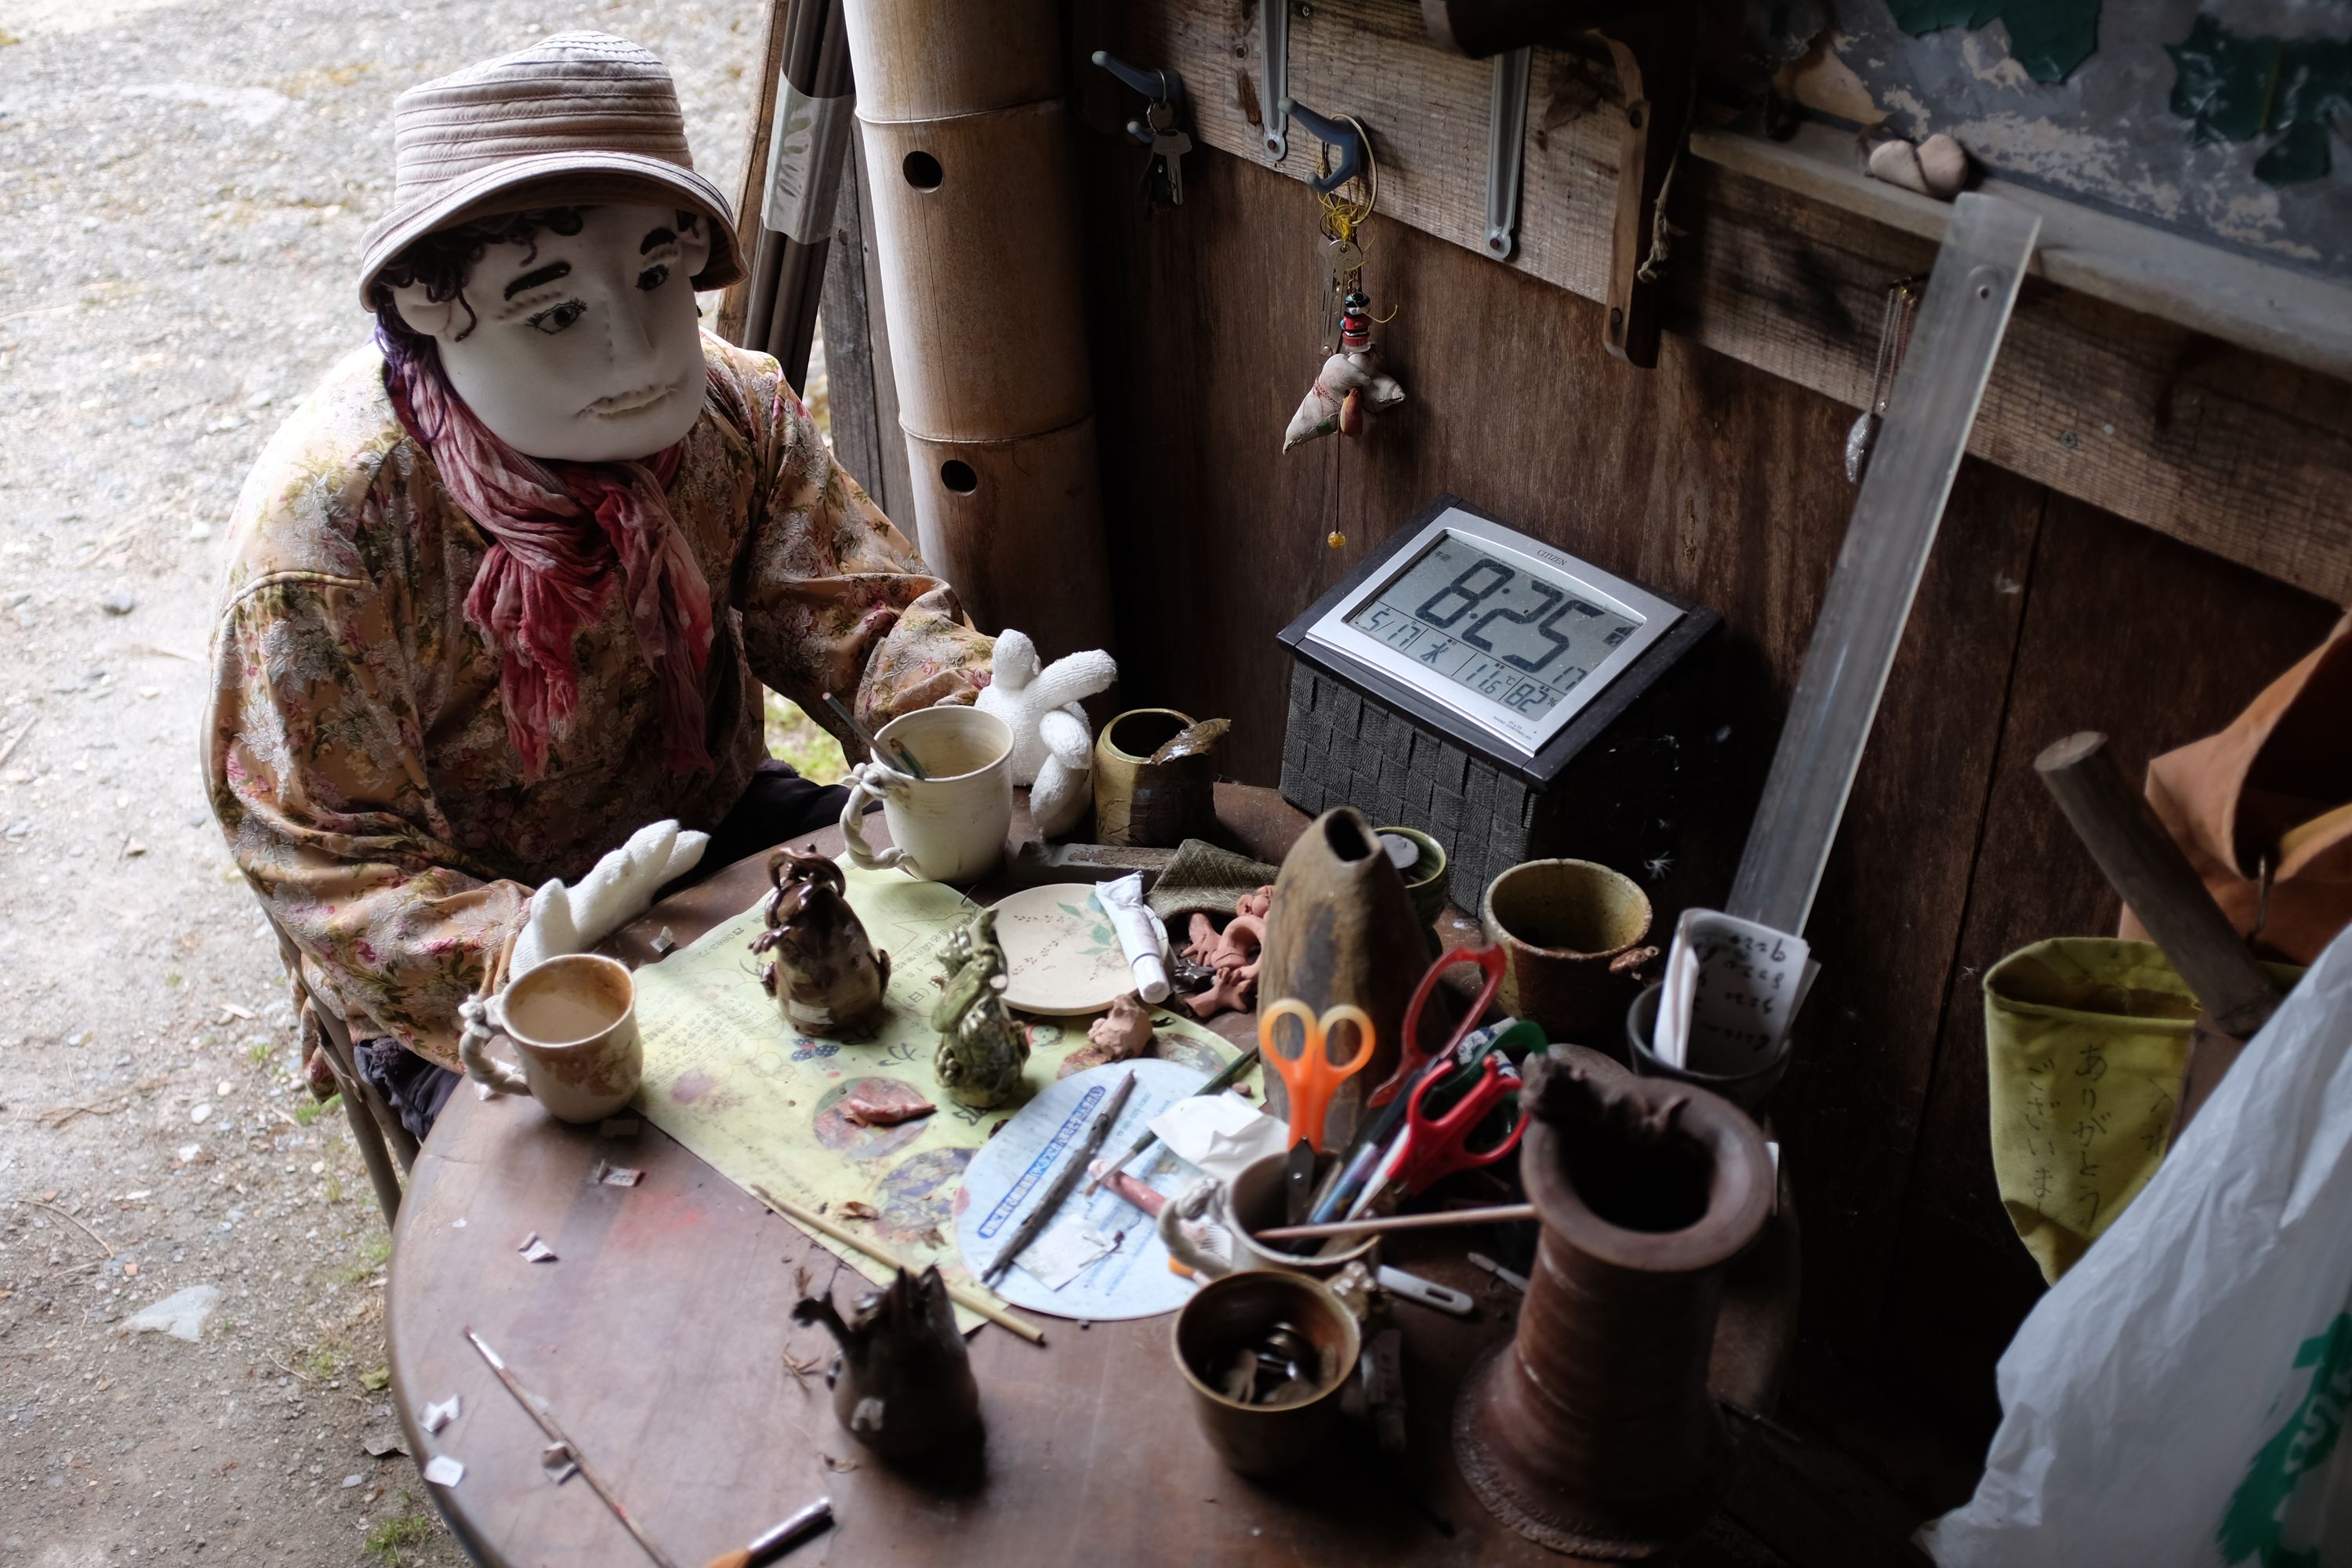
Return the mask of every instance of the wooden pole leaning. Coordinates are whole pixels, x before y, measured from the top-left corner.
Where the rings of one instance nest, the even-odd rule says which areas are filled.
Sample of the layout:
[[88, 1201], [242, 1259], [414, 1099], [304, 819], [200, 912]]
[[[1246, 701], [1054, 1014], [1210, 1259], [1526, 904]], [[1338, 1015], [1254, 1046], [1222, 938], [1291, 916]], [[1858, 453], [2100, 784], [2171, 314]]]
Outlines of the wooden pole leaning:
[[874, 213], [874, 238], [913, 488], [913, 527], [926, 561], [951, 584], [982, 630], [1018, 626], [1034, 636], [1045, 657], [1110, 644], [1107, 566], [1080, 258], [1081, 249], [1059, 5], [1053, 1], [844, 0]]

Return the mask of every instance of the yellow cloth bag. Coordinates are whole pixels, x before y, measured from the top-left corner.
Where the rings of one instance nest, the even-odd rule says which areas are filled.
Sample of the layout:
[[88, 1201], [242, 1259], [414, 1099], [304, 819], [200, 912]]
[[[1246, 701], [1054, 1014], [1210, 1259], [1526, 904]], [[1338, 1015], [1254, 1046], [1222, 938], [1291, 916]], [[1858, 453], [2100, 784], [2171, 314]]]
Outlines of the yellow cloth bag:
[[[2154, 943], [2100, 938], [2058, 938], [2029, 945], [2001, 961], [1984, 978], [1990, 1142], [1998, 1189], [2010, 1218], [2048, 1281], [2056, 1282], [2147, 1184], [2168, 1148], [2197, 1003], [2186, 984]], [[2265, 965], [2283, 992], [2292, 987], [2302, 969]]]

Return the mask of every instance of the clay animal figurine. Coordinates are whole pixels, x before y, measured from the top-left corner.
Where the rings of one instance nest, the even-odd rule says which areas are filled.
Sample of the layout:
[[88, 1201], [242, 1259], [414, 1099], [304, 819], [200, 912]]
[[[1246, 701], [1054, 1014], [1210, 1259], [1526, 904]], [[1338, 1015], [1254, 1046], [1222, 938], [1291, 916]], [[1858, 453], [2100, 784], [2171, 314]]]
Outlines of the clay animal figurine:
[[969, 1433], [980, 1421], [978, 1392], [963, 1338], [957, 1329], [944, 1280], [935, 1265], [918, 1277], [902, 1268], [889, 1286], [859, 1300], [853, 1318], [845, 1321], [828, 1298], [804, 1298], [793, 1310], [796, 1321], [824, 1323], [840, 1348], [826, 1374], [837, 1418], [855, 1438], [883, 1458], [907, 1458], [925, 1452]]
[[978, 1109], [993, 1108], [1010, 1097], [1019, 1083], [1030, 1051], [1026, 1032], [1010, 1016], [1002, 996], [1006, 984], [1006, 960], [993, 935], [994, 910], [983, 910], [971, 923], [951, 934], [941, 954], [946, 988], [931, 1013], [931, 1025], [941, 1036], [934, 1064], [940, 1083], [961, 1103]]
[[1340, 350], [1328, 358], [1286, 429], [1283, 450], [1337, 432], [1352, 437], [1362, 435], [1366, 412], [1381, 413], [1405, 402], [1405, 390], [1384, 368], [1371, 337], [1369, 297], [1351, 291], [1342, 305]]
[[1014, 785], [1031, 785], [1030, 808], [1040, 837], [1051, 837], [1074, 828], [1091, 802], [1092, 734], [1079, 700], [1106, 690], [1117, 679], [1117, 666], [1109, 654], [1098, 650], [1073, 653], [1043, 667], [1032, 638], [1010, 628], [995, 638], [992, 679], [976, 697], [972, 705], [1003, 720], [1014, 738], [1009, 763]]
[[1129, 993], [1115, 1001], [1109, 1010], [1087, 1027], [1087, 1044], [1071, 1052], [1056, 1073], [1059, 1079], [1091, 1068], [1127, 1060], [1148, 1052], [1155, 1041], [1151, 1010], [1137, 994]]
[[839, 867], [828, 858], [778, 850], [770, 858], [769, 869], [774, 890], [765, 905], [765, 929], [751, 943], [753, 953], [775, 955], [761, 973], [763, 988], [778, 1001], [787, 1028], [822, 1037], [870, 1037], [883, 1021], [889, 973], [888, 954], [875, 948], [845, 896], [845, 879]]

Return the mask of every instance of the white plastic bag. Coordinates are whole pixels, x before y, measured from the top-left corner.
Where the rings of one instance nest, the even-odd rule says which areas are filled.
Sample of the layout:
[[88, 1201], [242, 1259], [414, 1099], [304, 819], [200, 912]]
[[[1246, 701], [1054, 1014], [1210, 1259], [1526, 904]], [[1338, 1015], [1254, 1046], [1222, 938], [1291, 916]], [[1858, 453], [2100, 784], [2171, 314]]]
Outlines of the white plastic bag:
[[2178, 1564], [2352, 1565], [2352, 1488], [2338, 1489], [2339, 1438], [2352, 1397], [2352, 932], [2337, 938], [2233, 1067], [2138, 1197], [2030, 1314], [1997, 1368], [2004, 1415], [1972, 1501], [1923, 1529], [1919, 1541], [1944, 1568]]

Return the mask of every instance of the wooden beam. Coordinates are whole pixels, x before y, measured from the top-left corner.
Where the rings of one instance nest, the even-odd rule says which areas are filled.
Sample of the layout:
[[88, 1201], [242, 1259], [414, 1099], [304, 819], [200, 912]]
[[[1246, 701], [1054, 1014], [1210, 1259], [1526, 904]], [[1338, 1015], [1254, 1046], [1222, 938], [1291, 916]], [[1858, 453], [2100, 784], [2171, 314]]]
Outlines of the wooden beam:
[[[2352, 384], [2212, 338], [2225, 318], [2208, 310], [2192, 328], [2147, 313], [2173, 285], [2145, 284], [2129, 308], [2080, 291], [2084, 266], [2053, 256], [2021, 300], [1971, 439], [1971, 452], [2052, 488], [2341, 603], [2352, 591]], [[1665, 324], [1710, 348], [1859, 408], [1868, 395], [1886, 287], [1932, 264], [1931, 240], [1821, 198], [1686, 152], [1676, 177], [1675, 211], [1690, 227], [1667, 265]], [[1368, 124], [1381, 167], [1381, 215], [1483, 254], [1488, 66], [1431, 47], [1416, 9], [1377, 0], [1324, 0], [1289, 20], [1288, 84], [1299, 99]], [[1517, 252], [1506, 265], [1591, 300], [1606, 298], [1622, 115], [1608, 67], [1568, 49], [1536, 51]], [[1192, 98], [1197, 142], [1261, 164], [1257, 0], [1167, 0], [1163, 5], [1103, 10], [1112, 46], [1131, 60], [1181, 71]], [[1294, 133], [1281, 171], [1302, 181], [1317, 165], [1314, 138]], [[1367, 257], [1367, 279], [1378, 298], [1383, 260], [1376, 216]], [[1317, 207], [1301, 191], [1296, 243], [1313, 245]]]

